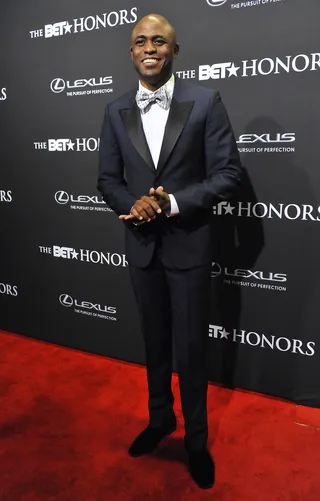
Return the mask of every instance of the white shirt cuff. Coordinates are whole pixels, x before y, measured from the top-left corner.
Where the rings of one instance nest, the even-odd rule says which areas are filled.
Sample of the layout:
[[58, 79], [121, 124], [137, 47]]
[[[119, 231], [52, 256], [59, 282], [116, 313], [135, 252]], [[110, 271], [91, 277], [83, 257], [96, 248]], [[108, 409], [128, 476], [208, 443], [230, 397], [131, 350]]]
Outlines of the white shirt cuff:
[[169, 194], [171, 206], [171, 210], [169, 215], [170, 217], [178, 215], [180, 211], [179, 212], [179, 208], [175, 198], [174, 195], [170, 194]]

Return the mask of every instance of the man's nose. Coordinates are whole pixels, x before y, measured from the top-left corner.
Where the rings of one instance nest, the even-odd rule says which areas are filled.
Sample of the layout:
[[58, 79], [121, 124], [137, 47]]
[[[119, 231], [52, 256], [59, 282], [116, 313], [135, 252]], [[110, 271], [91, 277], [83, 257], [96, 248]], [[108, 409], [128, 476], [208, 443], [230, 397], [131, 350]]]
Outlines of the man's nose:
[[147, 41], [144, 47], [144, 52], [148, 54], [156, 52], [156, 48], [152, 42], [150, 40], [148, 43]]

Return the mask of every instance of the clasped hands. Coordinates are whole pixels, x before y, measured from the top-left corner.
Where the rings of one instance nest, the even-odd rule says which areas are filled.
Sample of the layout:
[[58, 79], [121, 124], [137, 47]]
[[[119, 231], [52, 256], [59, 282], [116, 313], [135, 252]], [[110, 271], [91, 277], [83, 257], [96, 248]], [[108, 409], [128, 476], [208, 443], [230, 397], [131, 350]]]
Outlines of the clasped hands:
[[171, 204], [169, 195], [165, 192], [162, 186], [160, 186], [155, 190], [154, 188], [150, 188], [149, 192], [149, 196], [143, 196], [138, 200], [134, 204], [131, 209], [130, 214], [125, 215], [125, 214], [119, 216], [119, 219], [124, 220], [137, 220], [141, 222], [149, 222], [157, 217], [159, 214], [167, 212], [170, 208]]

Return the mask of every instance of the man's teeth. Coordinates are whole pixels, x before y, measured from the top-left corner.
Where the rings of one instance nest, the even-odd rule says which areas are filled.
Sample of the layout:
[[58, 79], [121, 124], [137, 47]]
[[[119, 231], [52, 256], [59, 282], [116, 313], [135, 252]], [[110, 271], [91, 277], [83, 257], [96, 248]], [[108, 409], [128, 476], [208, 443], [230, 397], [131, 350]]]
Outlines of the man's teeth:
[[149, 59], [145, 59], [144, 62], [147, 63], [145, 62], [149, 63], [152, 62], [150, 63], [157, 62], [157, 59], [151, 58], [147, 58]]

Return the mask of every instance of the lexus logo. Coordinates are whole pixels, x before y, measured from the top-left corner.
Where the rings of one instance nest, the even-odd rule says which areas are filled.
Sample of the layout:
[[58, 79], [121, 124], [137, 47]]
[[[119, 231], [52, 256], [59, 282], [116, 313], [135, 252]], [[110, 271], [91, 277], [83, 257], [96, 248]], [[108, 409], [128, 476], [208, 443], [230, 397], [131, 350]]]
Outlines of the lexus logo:
[[226, 3], [227, 0], [207, 0], [208, 5], [211, 6], [221, 6], [225, 3]]
[[57, 191], [55, 194], [55, 199], [57, 203], [61, 204], [65, 204], [69, 202], [69, 198], [70, 198], [67, 192], [63, 191]]
[[73, 304], [73, 298], [69, 295], [65, 294], [61, 294], [59, 298], [60, 303], [64, 306], [67, 307], [71, 307]]
[[66, 85], [65, 81], [63, 79], [59, 78], [55, 78], [51, 83], [50, 86], [51, 90], [55, 93], [59, 93], [63, 91], [65, 89]]
[[218, 263], [214, 262], [212, 262], [211, 277], [214, 278], [220, 275], [222, 271], [221, 267]]

